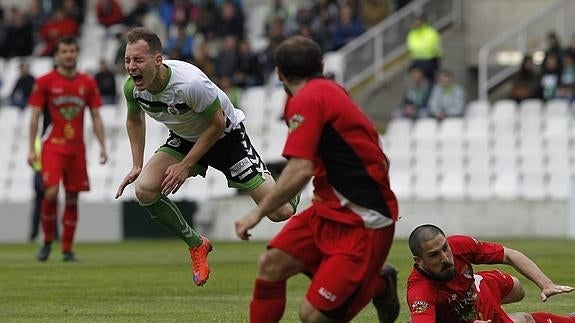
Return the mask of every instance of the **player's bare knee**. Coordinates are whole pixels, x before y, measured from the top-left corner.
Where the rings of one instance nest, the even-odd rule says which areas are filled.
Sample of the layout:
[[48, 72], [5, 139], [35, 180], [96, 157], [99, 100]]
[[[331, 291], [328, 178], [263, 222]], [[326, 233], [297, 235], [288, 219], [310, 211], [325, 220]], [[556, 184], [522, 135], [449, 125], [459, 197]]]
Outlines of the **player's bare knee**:
[[150, 188], [149, 186], [137, 180], [135, 183], [135, 195], [138, 201], [142, 204], [148, 204], [153, 202], [158, 198], [159, 192]]
[[56, 186], [52, 187], [50, 187], [45, 189], [44, 194], [45, 199], [51, 202], [56, 202], [58, 198], [58, 187]]
[[523, 287], [519, 280], [515, 277], [512, 277], [513, 281], [513, 286], [510, 292], [501, 299], [502, 304], [506, 304], [518, 302], [522, 300], [525, 296], [525, 292]]
[[322, 313], [312, 306], [308, 301], [304, 301], [299, 308], [298, 314], [301, 322], [306, 323], [329, 323], [333, 321], [327, 317]]
[[513, 313], [509, 314], [509, 316], [512, 320], [515, 323], [536, 323], [536, 322], [532, 316], [528, 313], [522, 312], [515, 312], [517, 313]]

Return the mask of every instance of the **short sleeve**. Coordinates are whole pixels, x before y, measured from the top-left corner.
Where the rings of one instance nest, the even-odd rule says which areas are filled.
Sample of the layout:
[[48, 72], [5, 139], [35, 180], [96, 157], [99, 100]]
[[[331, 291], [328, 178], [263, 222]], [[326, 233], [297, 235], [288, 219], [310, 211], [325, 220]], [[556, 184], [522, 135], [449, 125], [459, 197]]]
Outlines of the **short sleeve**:
[[498, 264], [502, 263], [504, 256], [504, 248], [502, 244], [491, 242], [485, 242], [469, 236], [458, 235], [448, 237], [448, 241], [452, 249], [457, 248], [457, 253], [471, 263], [476, 264]]
[[193, 109], [197, 113], [204, 117], [208, 117], [221, 108], [221, 104], [218, 95], [217, 87], [208, 78], [196, 78], [188, 83], [184, 91], [184, 99], [187, 105]]
[[33, 107], [40, 108], [42, 109], [45, 105], [47, 101], [47, 96], [46, 98], [45, 91], [46, 85], [45, 78], [40, 78], [36, 80], [36, 81], [28, 101], [28, 104]]
[[130, 77], [125, 81], [124, 86], [124, 94], [126, 101], [127, 105], [127, 109], [129, 113], [137, 113], [141, 112], [141, 109], [136, 100], [134, 96], [134, 83], [133, 79]]
[[325, 124], [323, 108], [318, 99], [314, 97], [305, 96], [292, 99], [288, 99], [284, 116], [288, 126], [288, 134], [283, 154], [287, 158], [300, 158], [314, 161], [317, 157], [317, 153], [323, 130]]
[[87, 78], [88, 81], [90, 90], [88, 100], [88, 104], [91, 109], [96, 109], [101, 107], [102, 105], [102, 100], [100, 92], [94, 78], [90, 77]]

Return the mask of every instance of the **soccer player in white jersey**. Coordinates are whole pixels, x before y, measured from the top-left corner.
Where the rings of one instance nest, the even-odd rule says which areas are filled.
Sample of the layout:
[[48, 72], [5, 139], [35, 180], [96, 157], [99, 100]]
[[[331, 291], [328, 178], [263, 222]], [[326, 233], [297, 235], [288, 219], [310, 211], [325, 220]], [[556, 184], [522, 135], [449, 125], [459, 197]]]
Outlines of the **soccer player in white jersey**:
[[[212, 247], [210, 241], [193, 230], [183, 217], [179, 209], [167, 196], [171, 193], [175, 193], [189, 176], [204, 175], [209, 165], [225, 174], [228, 180], [228, 185], [248, 192], [257, 204], [276, 184], [258, 154], [251, 144], [242, 122], [245, 117], [242, 111], [234, 108], [227, 96], [198, 68], [186, 62], [162, 59], [162, 43], [156, 34], [144, 28], [135, 28], [129, 32], [125, 55], [125, 67], [130, 76], [123, 87], [128, 109], [126, 125], [131, 147], [132, 159], [132, 168], [119, 186], [115, 198], [121, 197], [126, 186], [135, 181], [135, 193], [140, 205], [148, 211], [150, 215], [188, 245], [193, 265], [193, 278], [196, 285], [202, 286], [209, 277], [210, 269], [206, 258]], [[170, 130], [169, 137], [144, 166], [143, 160], [145, 141], [145, 114], [165, 125]], [[284, 221], [294, 214], [299, 198], [297, 196], [268, 216], [273, 221]]]

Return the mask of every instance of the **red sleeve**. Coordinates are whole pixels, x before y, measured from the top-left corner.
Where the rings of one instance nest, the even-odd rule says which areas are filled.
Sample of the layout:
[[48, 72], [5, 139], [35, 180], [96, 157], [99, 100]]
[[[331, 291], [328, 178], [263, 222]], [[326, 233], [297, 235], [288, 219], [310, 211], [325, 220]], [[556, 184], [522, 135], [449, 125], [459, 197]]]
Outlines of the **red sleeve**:
[[419, 278], [412, 277], [418, 275], [414, 271], [408, 280], [407, 287], [407, 302], [410, 312], [411, 323], [436, 323], [436, 316], [435, 301], [436, 295], [435, 290], [431, 284], [424, 280]]
[[283, 153], [286, 158], [295, 157], [315, 161], [317, 154], [317, 150], [323, 129], [325, 123], [321, 104], [315, 98], [308, 96], [299, 96], [294, 99], [289, 98], [286, 104], [285, 114], [284, 116], [289, 128], [289, 131]]
[[33, 90], [28, 100], [28, 104], [35, 107], [43, 108], [46, 104], [47, 98], [45, 94], [46, 84], [46, 79], [44, 78], [40, 78], [36, 80]]
[[89, 92], [89, 96], [87, 101], [91, 109], [96, 109], [101, 107], [102, 103], [102, 101], [100, 93], [97, 85], [95, 81], [92, 77], [87, 77], [88, 82], [89, 86], [88, 88], [92, 90]]
[[453, 251], [466, 259], [471, 263], [476, 264], [498, 264], [502, 263], [504, 256], [504, 252], [503, 245], [492, 242], [484, 242], [470, 236], [458, 235], [448, 237], [449, 244]]

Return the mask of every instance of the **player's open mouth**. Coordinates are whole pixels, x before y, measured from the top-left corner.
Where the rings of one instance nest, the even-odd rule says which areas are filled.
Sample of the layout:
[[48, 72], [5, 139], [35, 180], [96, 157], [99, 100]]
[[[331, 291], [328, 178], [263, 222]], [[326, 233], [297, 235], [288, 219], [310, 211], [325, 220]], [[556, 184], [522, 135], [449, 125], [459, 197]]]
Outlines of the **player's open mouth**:
[[143, 81], [143, 76], [141, 75], [131, 75], [132, 79], [133, 79], [135, 84], [139, 86], [140, 85], [142, 85]]

